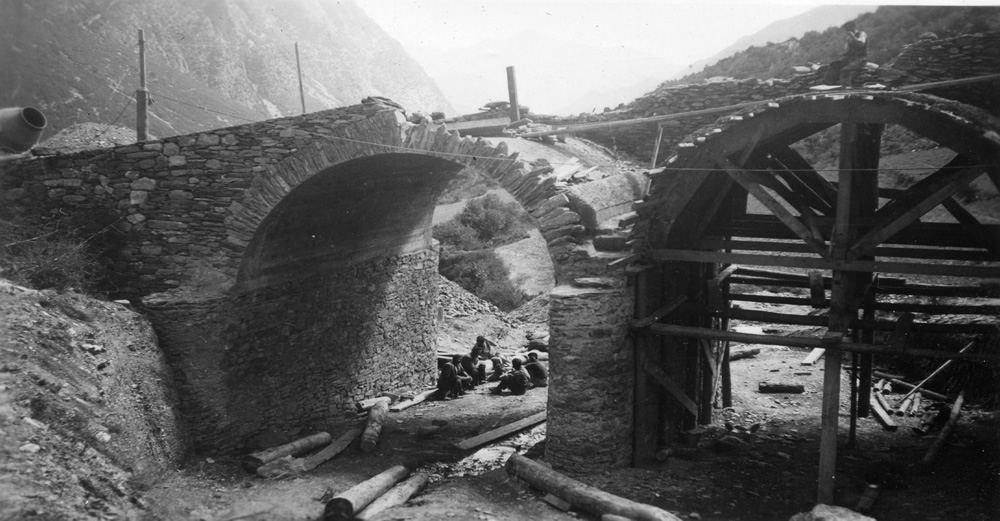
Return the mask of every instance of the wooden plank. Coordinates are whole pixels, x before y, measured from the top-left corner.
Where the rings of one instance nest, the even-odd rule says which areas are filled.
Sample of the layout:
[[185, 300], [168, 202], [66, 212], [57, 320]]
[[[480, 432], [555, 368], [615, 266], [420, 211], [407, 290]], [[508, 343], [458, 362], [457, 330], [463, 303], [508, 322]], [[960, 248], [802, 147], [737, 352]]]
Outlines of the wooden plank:
[[901, 350], [878, 344], [865, 344], [850, 342], [825, 343], [820, 338], [793, 336], [781, 336], [743, 333], [669, 324], [654, 324], [649, 327], [649, 331], [654, 334], [673, 336], [722, 340], [750, 344], [777, 345], [792, 347], [833, 349], [851, 352], [883, 354], [894, 354], [919, 357], [948, 359], [987, 360], [1000, 360], [1000, 353], [958, 353], [940, 350], [909, 348]]
[[642, 328], [647, 326], [670, 314], [684, 304], [689, 298], [685, 295], [679, 295], [669, 302], [656, 310], [648, 316], [638, 319], [631, 319], [630, 326], [634, 329]]
[[471, 438], [461, 441], [454, 446], [459, 450], [465, 451], [491, 442], [503, 437], [527, 428], [532, 427], [546, 421], [546, 410], [530, 416]]
[[795, 234], [813, 248], [815, 252], [822, 256], [826, 255], [826, 247], [821, 238], [814, 235], [813, 231], [789, 211], [761, 186], [761, 174], [742, 170], [734, 165], [725, 157], [720, 154], [714, 154], [713, 159], [717, 165], [759, 201], [763, 204]]
[[875, 417], [885, 430], [892, 431], [896, 431], [898, 427], [894, 422], [892, 418], [877, 400], [870, 402], [870, 408]]
[[662, 139], [663, 133], [663, 125], [658, 125], [657, 128], [658, 129], [657, 134], [652, 153], [650, 164], [650, 169], [656, 168], [656, 164], [658, 159], [659, 151]]
[[787, 146], [770, 146], [767, 151], [778, 164], [800, 181], [810, 187], [812, 192], [818, 196], [829, 210], [825, 213], [833, 214], [837, 192], [830, 182], [823, 178], [804, 157], [795, 150]]
[[622, 267], [626, 267], [631, 264], [641, 259], [642, 256], [639, 254], [633, 254], [628, 256], [617, 259], [612, 261], [607, 264], [607, 269], [609, 270]]
[[[653, 377], [655, 381], [672, 395], [676, 399], [693, 415], [697, 417], [699, 412], [697, 404], [683, 392], [683, 390], [672, 380], [668, 376], [662, 369], [654, 364], [648, 363], [646, 359], [643, 359], [642, 366], [646, 373]], [[656, 327], [658, 324], [654, 324], [649, 327]], [[645, 357], [644, 353], [639, 355]]]
[[812, 257], [801, 257], [689, 250], [667, 249], [655, 249], [647, 252], [647, 257], [654, 261], [684, 261], [708, 263], [742, 264], [762, 266], [778, 266], [795, 268], [883, 273], [932, 275], [949, 277], [974, 278], [1000, 278], [1000, 266], [926, 264], [897, 262], [869, 261], [862, 260], [852, 261], [838, 261]]
[[815, 348], [799, 363], [802, 365], [814, 365], [816, 361], [820, 359], [825, 353], [825, 348]]
[[398, 412], [418, 404], [424, 401], [436, 391], [436, 389], [429, 389], [417, 394], [413, 399], [399, 402], [389, 408], [389, 412]]
[[[959, 260], [979, 262], [994, 260], [998, 257], [986, 251], [981, 250], [907, 247], [880, 247], [875, 248], [874, 255], [878, 257], [914, 258], [927, 259]], [[695, 249], [714, 250], [728, 249], [734, 251], [758, 251], [800, 253], [812, 253], [812, 248], [800, 242], [788, 242], [776, 240], [766, 241], [733, 240], [726, 242], [720, 239], [702, 239], [692, 243], [691, 247]], [[993, 230], [986, 230], [981, 233], [988, 234]]]

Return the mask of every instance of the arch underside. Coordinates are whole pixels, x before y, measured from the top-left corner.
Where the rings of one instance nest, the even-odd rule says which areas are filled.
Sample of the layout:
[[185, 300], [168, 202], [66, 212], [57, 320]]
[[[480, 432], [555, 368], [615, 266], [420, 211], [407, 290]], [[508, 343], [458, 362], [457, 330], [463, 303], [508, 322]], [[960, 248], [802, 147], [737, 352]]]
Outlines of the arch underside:
[[[656, 425], [636, 426], [636, 458], [694, 423], [708, 423], [717, 397], [728, 407], [721, 371], [731, 335], [727, 336], [730, 320], [825, 327], [828, 345], [869, 351], [862, 355], [862, 382], [871, 369], [871, 353], [908, 345], [903, 340], [923, 333], [996, 334], [998, 309], [988, 281], [1000, 277], [1000, 228], [960, 197], [973, 189], [995, 197], [1000, 184], [1000, 137], [989, 116], [974, 108], [927, 95], [862, 91], [837, 94], [796, 96], [769, 102], [722, 119], [690, 138], [653, 176], [648, 196], [637, 208], [640, 219], [633, 232], [645, 270], [637, 281], [637, 308], [645, 313], [637, 343], [638, 356], [646, 365], [660, 367], [675, 389], [664, 387], [662, 379], [647, 370], [651, 383], [638, 382], [636, 418], [645, 413], [658, 418]], [[908, 182], [899, 184], [901, 176], [880, 168], [881, 136], [889, 125], [898, 125], [941, 146], [940, 163], [907, 174]], [[801, 141], [830, 128], [838, 136], [835, 165], [814, 165], [803, 155]], [[932, 319], [914, 320], [914, 314], [976, 317], [960, 323], [941, 324]], [[751, 309], [761, 303], [793, 306], [794, 311], [779, 313]], [[861, 393], [859, 414], [867, 415], [868, 396]], [[743, 342], [783, 343], [762, 335]], [[797, 295], [761, 295], [761, 288]], [[641, 403], [645, 390], [659, 398]], [[920, 297], [939, 297], [932, 305]]]

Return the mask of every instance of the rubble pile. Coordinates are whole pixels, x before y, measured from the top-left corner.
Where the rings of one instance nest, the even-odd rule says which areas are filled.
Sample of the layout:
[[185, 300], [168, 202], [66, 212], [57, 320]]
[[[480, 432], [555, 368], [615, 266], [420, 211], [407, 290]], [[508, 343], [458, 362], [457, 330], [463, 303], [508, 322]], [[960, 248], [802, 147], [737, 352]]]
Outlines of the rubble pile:
[[444, 315], [450, 318], [456, 318], [480, 315], [491, 315], [495, 317], [508, 327], [517, 327], [518, 321], [489, 302], [485, 301], [470, 293], [457, 284], [441, 276], [440, 281], [438, 301]]

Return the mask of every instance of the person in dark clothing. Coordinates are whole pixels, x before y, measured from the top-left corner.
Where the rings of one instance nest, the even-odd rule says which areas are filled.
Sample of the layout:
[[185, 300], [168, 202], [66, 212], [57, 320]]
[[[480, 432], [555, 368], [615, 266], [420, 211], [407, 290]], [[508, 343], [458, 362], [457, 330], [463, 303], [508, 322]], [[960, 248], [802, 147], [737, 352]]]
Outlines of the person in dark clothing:
[[479, 378], [480, 374], [477, 368], [474, 364], [471, 356], [467, 355], [461, 357], [460, 364], [460, 373], [470, 377], [469, 380], [463, 380], [463, 386], [473, 390], [478, 385], [482, 383]]
[[841, 58], [832, 62], [827, 70], [824, 81], [829, 84], [850, 86], [855, 73], [863, 68], [866, 62], [868, 46], [867, 33], [857, 28], [854, 22], [848, 21], [841, 27], [847, 32], [846, 49]]
[[504, 374], [504, 370], [502, 361], [499, 357], [491, 358], [492, 372], [488, 375], [486, 381], [491, 382], [495, 382], [500, 380]]
[[500, 379], [500, 383], [491, 391], [494, 394], [500, 394], [505, 390], [510, 390], [513, 395], [524, 395], [531, 384], [530, 377], [527, 372], [523, 369], [521, 360], [516, 357], [513, 361], [513, 370], [508, 374], [503, 375]]
[[460, 356], [456, 355], [450, 362], [446, 362], [441, 368], [440, 374], [438, 380], [437, 389], [433, 395], [434, 399], [444, 400], [461, 396], [465, 394], [462, 383], [463, 379], [459, 376]]
[[529, 375], [533, 387], [547, 387], [547, 369], [538, 361], [538, 354], [534, 352], [530, 352], [528, 355], [528, 362], [523, 366]]

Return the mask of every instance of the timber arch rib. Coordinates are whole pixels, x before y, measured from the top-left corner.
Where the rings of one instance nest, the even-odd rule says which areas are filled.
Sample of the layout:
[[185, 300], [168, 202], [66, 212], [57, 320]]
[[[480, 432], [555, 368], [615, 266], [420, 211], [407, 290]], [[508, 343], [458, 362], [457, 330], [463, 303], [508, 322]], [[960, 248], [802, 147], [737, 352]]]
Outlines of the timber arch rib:
[[[640, 218], [632, 232], [641, 254], [636, 280], [636, 361], [635, 459], [640, 462], [680, 430], [709, 422], [716, 385], [721, 379], [723, 407], [728, 399], [728, 340], [814, 347], [817, 358], [826, 349], [818, 502], [831, 503], [835, 471], [837, 423], [843, 351], [861, 353], [860, 382], [870, 380], [873, 352], [904, 352], [900, 345], [875, 332], [996, 332], [997, 326], [943, 325], [914, 321], [910, 312], [997, 315], [996, 305], [960, 306], [888, 303], [884, 295], [931, 295], [974, 298], [991, 296], [986, 279], [1000, 278], [1000, 226], [982, 223], [954, 195], [984, 175], [1000, 190], [1000, 137], [993, 118], [979, 109], [928, 95], [874, 91], [851, 91], [844, 93], [795, 96], [767, 102], [723, 118], [679, 146], [664, 167], [653, 171], [649, 195], [635, 206]], [[953, 159], [903, 189], [888, 187], [879, 171], [881, 134], [887, 125], [899, 125], [954, 152]], [[791, 145], [839, 123], [839, 159], [835, 171], [825, 176]], [[826, 326], [823, 339], [741, 335], [728, 332], [728, 321], [734, 320]], [[823, 317], [740, 310], [731, 304], [740, 301], [772, 302], [828, 309]], [[809, 287], [810, 297], [764, 297], [735, 291], [752, 287]], [[920, 218], [939, 205], [945, 207], [953, 222], [923, 222]], [[857, 412], [868, 415], [867, 385], [861, 385]], [[958, 353], [910, 350], [909, 354], [943, 357], [966, 356]], [[896, 322], [876, 317], [876, 310], [903, 313]], [[933, 276], [933, 285], [920, 280]], [[972, 356], [995, 357], [995, 352]]]

